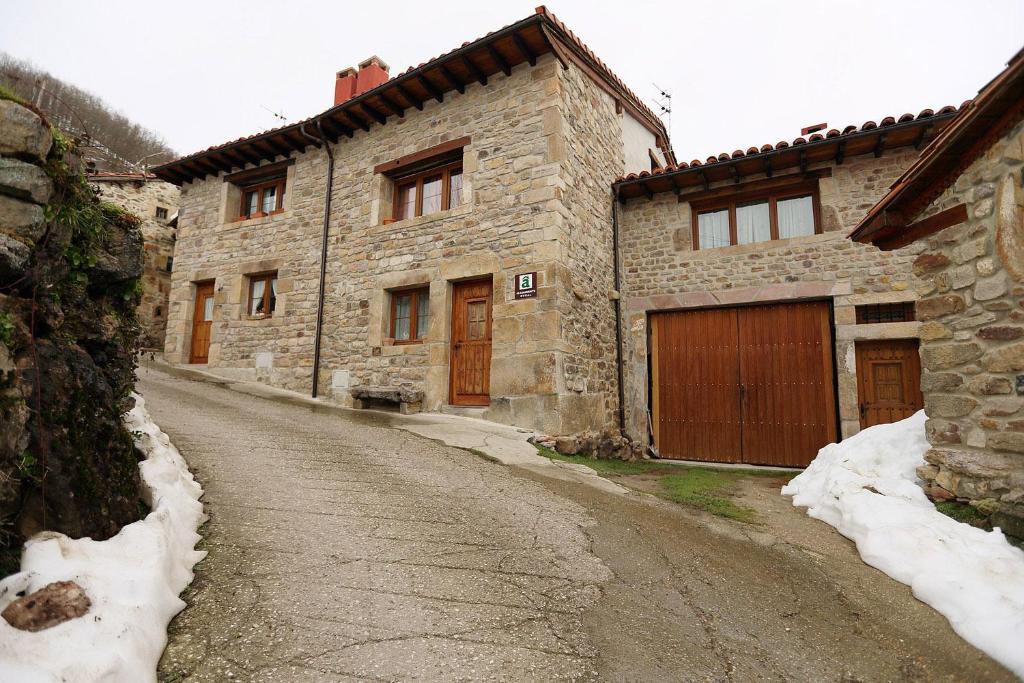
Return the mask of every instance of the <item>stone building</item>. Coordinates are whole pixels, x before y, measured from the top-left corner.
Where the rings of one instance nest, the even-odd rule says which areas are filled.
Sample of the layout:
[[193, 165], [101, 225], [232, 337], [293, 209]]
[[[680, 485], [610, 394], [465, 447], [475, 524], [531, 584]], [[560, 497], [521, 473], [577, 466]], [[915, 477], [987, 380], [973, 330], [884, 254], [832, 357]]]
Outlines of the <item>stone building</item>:
[[918, 473], [932, 498], [967, 500], [993, 515], [993, 521], [1015, 536], [1024, 537], [1024, 122], [1024, 54], [1023, 50], [930, 145], [850, 234], [855, 241], [873, 244], [888, 253], [907, 245], [919, 252], [914, 262], [918, 293], [924, 373], [922, 378], [930, 448]]
[[337, 74], [334, 107], [311, 119], [205, 150], [154, 169], [157, 176], [183, 188], [165, 351], [168, 361], [206, 364], [211, 371], [323, 396], [347, 405], [365, 405], [383, 399], [399, 402], [405, 410], [455, 408], [493, 420], [557, 434], [614, 428], [618, 411], [611, 185], [616, 176], [673, 162], [663, 123], [570, 31], [541, 6], [533, 15], [391, 78], [387, 65], [375, 57]]
[[176, 223], [180, 196], [179, 188], [150, 174], [96, 171], [89, 174], [88, 179], [97, 188], [102, 199], [122, 207], [141, 218], [144, 241], [144, 267], [142, 279], [142, 299], [137, 311], [143, 329], [142, 344], [144, 349], [163, 349], [166, 327], [175, 242]]
[[819, 448], [868, 426], [908, 416], [920, 408], [918, 344], [920, 322], [915, 321], [912, 267], [920, 245], [885, 253], [847, 240], [846, 234], [918, 156], [918, 149], [947, 126], [957, 110], [947, 107], [836, 130], [823, 124], [803, 130], [803, 138], [624, 177], [613, 185], [619, 202], [615, 223], [620, 243], [623, 356], [624, 423], [627, 435], [666, 458], [800, 466], [808, 464]]

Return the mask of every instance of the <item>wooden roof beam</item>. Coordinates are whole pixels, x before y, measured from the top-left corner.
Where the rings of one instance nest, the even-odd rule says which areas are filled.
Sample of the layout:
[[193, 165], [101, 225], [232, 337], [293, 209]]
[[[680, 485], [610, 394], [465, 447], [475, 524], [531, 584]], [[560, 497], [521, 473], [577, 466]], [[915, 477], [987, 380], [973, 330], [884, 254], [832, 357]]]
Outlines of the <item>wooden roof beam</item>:
[[386, 92], [382, 91], [379, 96], [386, 106], [390, 108], [392, 114], [396, 115], [400, 118], [404, 118], [404, 113], [405, 107], [401, 106], [398, 102], [391, 98]]
[[396, 83], [395, 86], [401, 96], [408, 102], [410, 106], [414, 106], [421, 111], [423, 110], [423, 101], [413, 96], [411, 92], [400, 83]]
[[934, 123], [929, 123], [923, 127], [914, 144], [915, 150], [920, 151], [923, 147], [928, 136], [934, 127]]
[[845, 158], [846, 140], [841, 140], [838, 145], [835, 157], [835, 161], [836, 165], [841, 165]]
[[486, 86], [488, 81], [487, 77], [467, 56], [463, 56], [461, 60], [467, 70], [482, 86]]
[[763, 164], [764, 172], [768, 178], [772, 178], [774, 170], [773, 170], [770, 157], [766, 155], [763, 159]]
[[288, 157], [292, 151], [288, 148], [284, 147], [272, 138], [269, 137], [263, 140], [263, 141], [273, 154]]
[[442, 103], [444, 98], [443, 93], [436, 88], [425, 76], [421, 74], [417, 78], [420, 83], [425, 89], [428, 92], [440, 103]]
[[370, 106], [364, 101], [359, 103], [360, 109], [371, 116], [375, 120], [383, 126], [386, 122], [386, 116], [383, 115], [378, 111]]
[[702, 168], [698, 173], [706, 192], [710, 189], [710, 182], [705, 172]]
[[356, 124], [360, 128], [367, 132], [370, 130], [369, 123], [364, 119], [353, 111], [351, 107], [345, 110], [344, 115]]
[[446, 65], [441, 64], [437, 67], [441, 73], [460, 94], [464, 94], [465, 90], [465, 84], [459, 79], [456, 76]]
[[741, 180], [741, 176], [738, 168], [738, 164], [731, 164], [730, 168], [734, 183], [739, 184]]
[[884, 151], [884, 144], [887, 136], [887, 132], [882, 132], [879, 136], [874, 149], [874, 157], [879, 158], [883, 155]]
[[511, 66], [502, 54], [497, 50], [495, 46], [487, 43], [486, 48], [488, 52], [506, 76], [511, 76]]
[[806, 174], [808, 165], [806, 151], [807, 150], [801, 149], [799, 155], [799, 169], [802, 174]]
[[513, 42], [514, 42], [524, 58], [529, 62], [530, 66], [536, 66], [537, 57], [518, 33], [512, 33]]
[[216, 178], [222, 169], [217, 167], [205, 158], [196, 158], [193, 162], [197, 167], [203, 171], [204, 175], [211, 175]]

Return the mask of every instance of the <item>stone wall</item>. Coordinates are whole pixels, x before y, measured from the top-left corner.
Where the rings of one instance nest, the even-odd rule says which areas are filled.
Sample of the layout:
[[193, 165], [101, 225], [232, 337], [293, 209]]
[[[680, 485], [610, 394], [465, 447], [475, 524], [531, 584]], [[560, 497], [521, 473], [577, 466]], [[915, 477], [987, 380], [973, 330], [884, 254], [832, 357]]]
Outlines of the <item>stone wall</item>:
[[141, 508], [137, 459], [131, 437], [120, 418], [130, 405], [139, 330], [135, 315], [142, 264], [142, 239], [138, 219], [118, 207], [100, 202], [82, 174], [71, 142], [52, 130], [38, 112], [0, 96], [0, 573], [16, 568], [22, 542], [39, 531], [54, 530], [75, 537], [107, 538], [138, 518]]
[[693, 250], [690, 204], [669, 193], [631, 200], [620, 209], [623, 286], [624, 381], [628, 434], [648, 444], [647, 314], [652, 311], [824, 298], [833, 301], [839, 412], [843, 437], [859, 432], [855, 347], [856, 340], [916, 338], [919, 323], [855, 324], [855, 305], [915, 300], [910, 264], [922, 247], [916, 246], [886, 253], [848, 241], [846, 235], [918, 155], [911, 147], [887, 152], [881, 157], [863, 156], [846, 159], [842, 165], [818, 164], [808, 170], [831, 169], [831, 176], [818, 179], [823, 233], [818, 235], [712, 249]]
[[[142, 219], [142, 231], [144, 239], [144, 258], [142, 282], [142, 298], [137, 313], [143, 332], [141, 344], [144, 349], [163, 350], [171, 280], [171, 269], [175, 243], [175, 228], [170, 225], [170, 220], [177, 212], [180, 200], [180, 191], [175, 185], [150, 177], [126, 177], [118, 175], [94, 175], [89, 177], [104, 200], [114, 203]], [[167, 210], [166, 218], [157, 218], [157, 207]]]
[[[566, 70], [549, 54], [532, 67], [520, 64], [509, 76], [494, 75], [485, 86], [470, 84], [463, 94], [447, 92], [443, 103], [432, 101], [336, 144], [320, 384], [322, 395], [349, 405], [353, 387], [401, 386], [424, 391], [424, 408], [435, 411], [448, 401], [450, 313], [453, 282], [474, 278], [491, 278], [494, 286], [491, 403], [483, 417], [552, 433], [577, 432], [606, 425], [614, 407], [614, 331], [610, 301], [610, 182], [624, 168], [620, 127], [613, 102], [573, 68]], [[184, 185], [165, 351], [172, 362], [188, 362], [195, 282], [215, 280], [216, 302], [209, 368], [222, 374], [266, 381], [295, 391], [310, 391], [326, 166], [326, 151], [309, 148], [290, 167], [284, 212], [247, 221], [226, 221], [230, 189], [221, 176]], [[390, 222], [392, 182], [372, 169], [377, 165], [466, 135], [472, 139], [463, 151], [464, 204], [434, 215]], [[387, 338], [389, 290], [416, 285], [429, 286], [430, 320], [425, 343], [394, 345]], [[248, 273], [276, 270], [280, 281], [277, 309], [270, 319], [250, 319], [244, 312]], [[512, 294], [515, 273], [538, 272], [538, 297], [517, 302]]]
[[1024, 191], [1021, 172], [1024, 167], [1024, 124], [1020, 124], [973, 163], [922, 217], [964, 202], [968, 210], [968, 221], [929, 236], [913, 266], [919, 278], [923, 376], [928, 438], [932, 447], [925, 456], [928, 465], [918, 469], [928, 491], [934, 498], [967, 500], [993, 515], [993, 521], [1015, 536], [1024, 537]]

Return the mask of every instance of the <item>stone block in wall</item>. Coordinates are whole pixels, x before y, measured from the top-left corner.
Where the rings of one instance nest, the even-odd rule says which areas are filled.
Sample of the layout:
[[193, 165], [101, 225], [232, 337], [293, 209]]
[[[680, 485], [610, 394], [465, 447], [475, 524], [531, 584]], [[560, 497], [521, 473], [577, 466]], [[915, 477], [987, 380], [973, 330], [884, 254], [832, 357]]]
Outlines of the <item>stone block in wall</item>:
[[916, 306], [917, 318], [922, 321], [926, 321], [952, 314], [961, 312], [966, 309], [966, 303], [963, 297], [955, 294], [948, 294], [941, 296], [928, 298], [918, 301]]
[[53, 182], [39, 166], [10, 158], [0, 158], [0, 184], [4, 189], [6, 194], [22, 198], [43, 205], [49, 201], [53, 191]]
[[0, 231], [23, 240], [35, 241], [39, 239], [45, 230], [45, 220], [43, 208], [39, 205], [31, 202], [17, 199], [0, 193]]
[[952, 368], [981, 358], [984, 352], [979, 344], [972, 342], [968, 343], [955, 343], [936, 346], [927, 346], [921, 351], [922, 365], [929, 370], [940, 370]]
[[11, 156], [16, 155], [25, 155], [40, 159], [46, 158], [52, 144], [52, 135], [48, 126], [38, 115], [18, 103], [8, 100], [0, 100], [0, 154]]
[[986, 355], [982, 362], [983, 367], [989, 372], [997, 373], [1014, 372], [1024, 370], [1024, 342], [1022, 342], [989, 351]]

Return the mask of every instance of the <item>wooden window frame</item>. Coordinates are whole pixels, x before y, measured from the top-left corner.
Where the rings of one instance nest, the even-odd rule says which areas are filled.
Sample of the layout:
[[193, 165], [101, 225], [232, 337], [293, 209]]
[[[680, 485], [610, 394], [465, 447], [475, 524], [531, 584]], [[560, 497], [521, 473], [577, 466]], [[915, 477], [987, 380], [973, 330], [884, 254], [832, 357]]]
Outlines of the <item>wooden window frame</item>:
[[[426, 337], [417, 337], [419, 297], [426, 297], [428, 302], [428, 318], [429, 316], [429, 286], [420, 285], [412, 287], [394, 290], [389, 290], [390, 304], [389, 337], [394, 345], [422, 344]], [[397, 300], [399, 296], [411, 295], [409, 326], [410, 339], [400, 340], [396, 338], [396, 322]]]
[[155, 218], [158, 220], [166, 220], [168, 217], [168, 209], [164, 207], [157, 206], [155, 212]]
[[725, 198], [691, 202], [691, 229], [693, 250], [711, 249], [720, 247], [701, 247], [699, 240], [699, 228], [698, 219], [699, 215], [728, 209], [729, 215], [729, 246], [736, 246], [738, 242], [736, 210], [739, 206], [767, 201], [769, 208], [770, 236], [768, 241], [779, 240], [777, 206], [778, 201], [808, 196], [812, 198], [812, 219], [814, 223], [814, 234], [822, 234], [823, 230], [820, 216], [821, 212], [817, 180], [793, 186], [736, 193]]
[[[239, 202], [239, 214], [237, 220], [246, 220], [274, 215], [283, 212], [283, 201], [285, 193], [286, 177], [279, 177], [256, 184], [239, 186], [240, 193]], [[271, 188], [276, 188], [275, 209], [268, 213], [262, 211], [264, 192]], [[251, 192], [257, 193], [257, 204], [258, 210], [252, 214], [246, 214], [246, 195]]]
[[254, 287], [257, 282], [265, 282], [263, 306], [265, 308], [269, 307], [270, 294], [272, 281], [278, 280], [278, 271], [269, 271], [261, 273], [253, 274], [248, 276], [249, 282], [245, 313], [249, 319], [263, 319], [273, 317], [274, 311], [264, 311], [251, 314], [254, 295]]
[[[441, 207], [436, 213], [442, 213], [455, 207], [450, 206], [451, 176], [455, 174], [463, 174], [463, 162], [460, 158], [458, 161], [450, 162], [431, 167], [425, 170], [394, 178], [394, 185], [392, 215], [394, 220], [405, 220], [422, 216], [423, 200], [423, 185], [425, 180], [440, 175], [442, 180], [441, 197]], [[413, 215], [399, 217], [400, 201], [402, 190], [409, 187], [414, 187], [415, 198]]]

